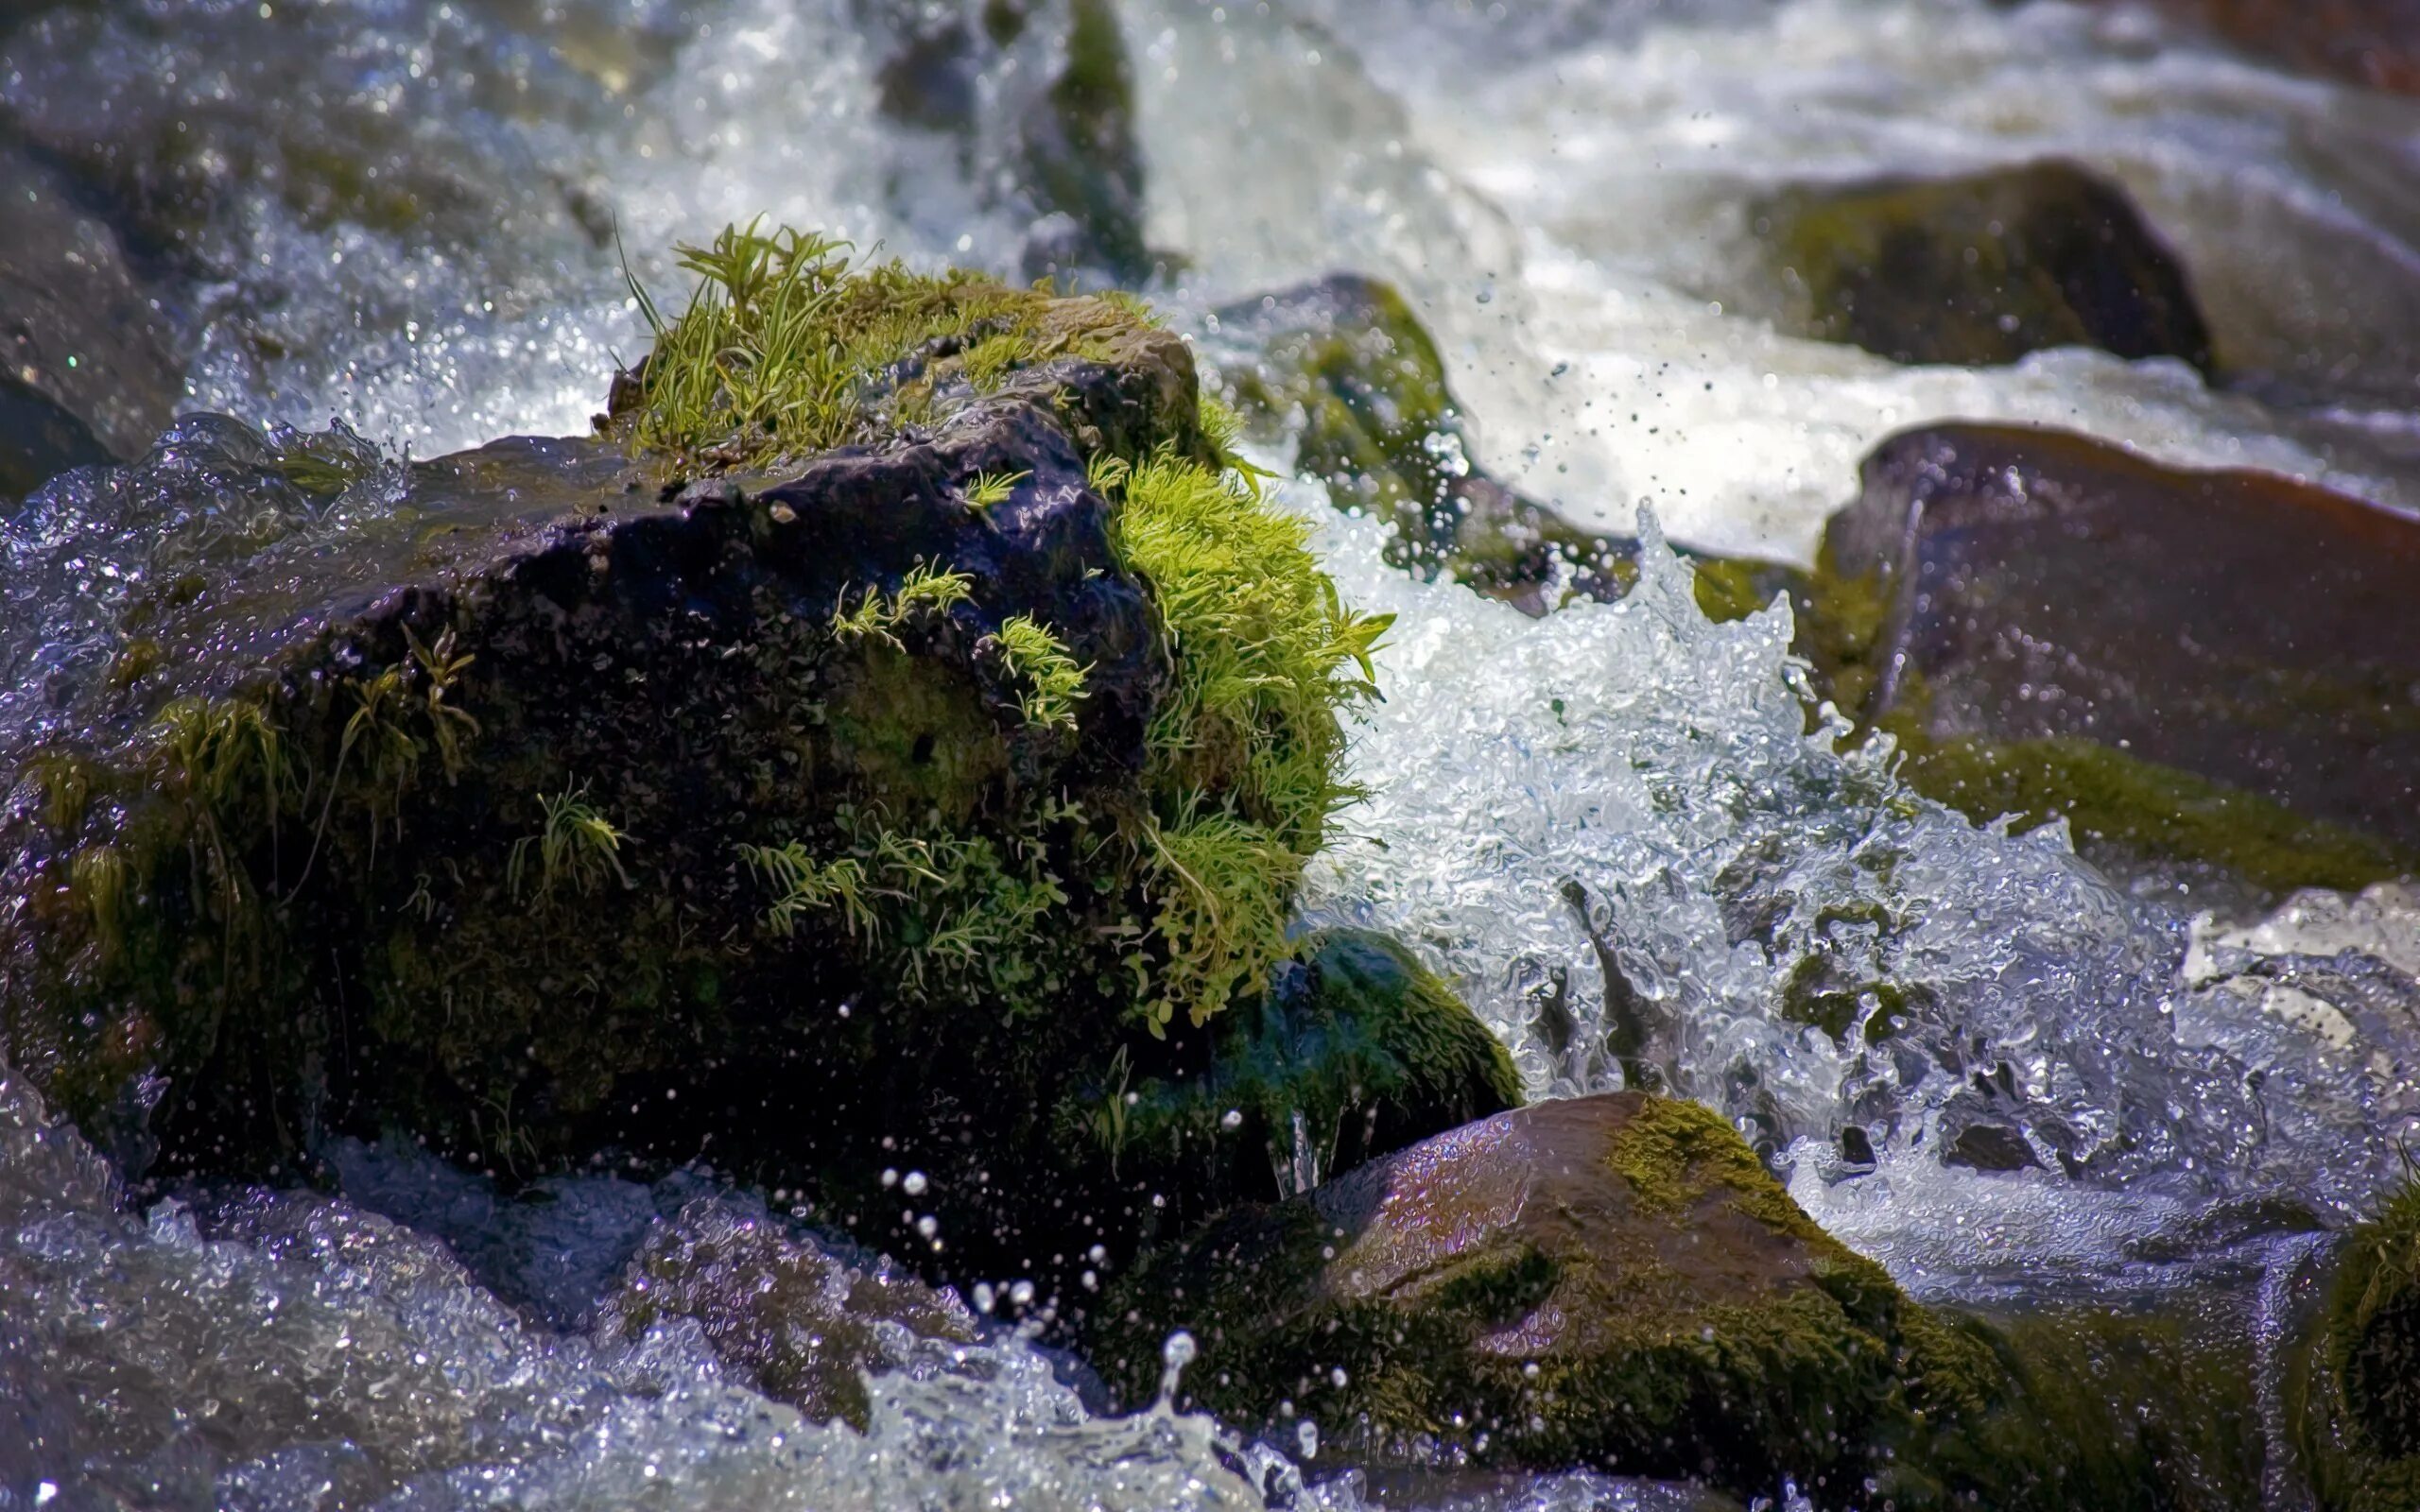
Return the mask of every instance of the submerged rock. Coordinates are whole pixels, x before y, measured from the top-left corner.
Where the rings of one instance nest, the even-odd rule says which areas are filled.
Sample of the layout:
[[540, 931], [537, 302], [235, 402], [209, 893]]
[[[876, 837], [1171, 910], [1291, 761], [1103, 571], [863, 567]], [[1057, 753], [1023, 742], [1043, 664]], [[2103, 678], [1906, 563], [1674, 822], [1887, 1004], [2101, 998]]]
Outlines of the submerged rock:
[[1182, 1394], [1233, 1422], [1306, 1418], [1348, 1457], [1383, 1460], [1457, 1452], [1487, 1467], [1600, 1467], [1630, 1474], [1697, 1476], [1744, 1495], [1764, 1494], [1788, 1475], [1820, 1506], [2144, 1507], [2166, 1505], [2157, 1449], [2137, 1440], [2129, 1403], [2031, 1370], [1996, 1330], [1917, 1306], [1876, 1266], [1829, 1238], [1799, 1211], [1722, 1118], [1697, 1104], [1621, 1092], [1534, 1106], [1464, 1127], [1374, 1163], [1281, 1206], [1241, 1209], [1151, 1259], [1119, 1286], [1095, 1345], [1104, 1373], [1134, 1401], [1155, 1390], [1165, 1331], [1185, 1327], [1200, 1345]]
[[108, 465], [115, 460], [80, 420], [36, 388], [4, 372], [0, 372], [0, 507], [18, 501], [55, 475], [78, 467]]
[[757, 1388], [820, 1421], [839, 1418], [863, 1430], [867, 1418], [866, 1372], [908, 1367], [920, 1348], [972, 1344], [977, 1335], [973, 1315], [954, 1294], [931, 1289], [886, 1260], [852, 1260], [751, 1204], [720, 1195], [696, 1198], [649, 1234], [631, 1261], [620, 1289], [604, 1304], [601, 1327], [628, 1339], [672, 1318], [695, 1319], [722, 1364], [745, 1374]]
[[2213, 362], [2209, 335], [2182, 267], [2118, 187], [2072, 163], [2051, 161], [1943, 180], [1891, 179], [1785, 190], [1752, 208], [1753, 224], [1803, 310], [1797, 319], [1807, 335], [1855, 344], [1897, 362], [1976, 366], [2013, 362], [2030, 352], [2068, 344], [2096, 346], [2128, 359], [2173, 355], [2209, 372]]
[[2297, 1448], [2323, 1512], [2394, 1512], [2420, 1504], [2420, 1181], [2408, 1184], [2343, 1241], [2315, 1334], [2301, 1347], [2289, 1380], [2289, 1409]]
[[1322, 479], [1339, 507], [1366, 510], [1396, 526], [1388, 559], [1426, 575], [1445, 573], [1537, 615], [1572, 594], [1616, 599], [1635, 578], [1631, 542], [1586, 533], [1480, 472], [1472, 464], [1468, 436], [1431, 338], [1397, 290], [1375, 280], [1341, 273], [1219, 311], [1220, 335], [1251, 349], [1221, 371], [1230, 399], [1264, 434], [1292, 438], [1297, 472]]
[[[36, 632], [6, 646], [20, 689], [0, 744], [0, 1051], [89, 1128], [165, 1168], [257, 1171], [307, 1159], [325, 1131], [406, 1127], [441, 1152], [523, 1177], [607, 1147], [676, 1162], [699, 1152], [802, 1185], [863, 1241], [1029, 1274], [1147, 1227], [1158, 1210], [1116, 1180], [1079, 1097], [1116, 1057], [1147, 1077], [1206, 1062], [1204, 1023], [1263, 989], [1300, 869], [1341, 793], [1339, 710], [1368, 690], [1362, 658], [1383, 626], [1342, 610], [1290, 522], [1215, 466], [1185, 345], [1121, 305], [838, 265], [820, 243], [728, 237], [717, 283], [624, 385], [610, 439], [512, 442], [406, 472], [343, 433], [261, 438], [229, 422], [188, 422], [143, 466], [45, 490], [0, 535]], [[786, 370], [760, 344], [793, 298], [829, 323]], [[78, 596], [60, 556], [122, 560], [112, 593]], [[906, 1213], [875, 1176], [888, 1165], [928, 1172], [932, 1194]], [[793, 404], [786, 383], [847, 403]]]
[[1945, 424], [1894, 437], [1866, 460], [1862, 496], [1830, 523], [1806, 639], [1841, 703], [1904, 738], [1915, 785], [1971, 813], [2066, 814], [2082, 836], [2134, 852], [2212, 860], [2267, 886], [2354, 886], [2412, 868], [2420, 839], [2420, 634], [2409, 587], [2420, 571], [2420, 520], [2267, 473], [2172, 470], [2082, 437], [2050, 431]]

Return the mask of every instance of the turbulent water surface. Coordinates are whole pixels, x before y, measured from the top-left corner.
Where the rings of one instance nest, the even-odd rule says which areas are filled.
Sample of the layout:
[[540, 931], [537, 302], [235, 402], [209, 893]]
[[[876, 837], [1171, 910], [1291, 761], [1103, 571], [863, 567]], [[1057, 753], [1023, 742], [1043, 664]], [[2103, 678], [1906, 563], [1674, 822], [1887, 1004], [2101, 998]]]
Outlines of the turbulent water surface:
[[[1381, 566], [1382, 535], [1293, 485], [1352, 600], [1400, 616], [1357, 766], [1374, 795], [1314, 868], [1308, 913], [1384, 924], [1457, 976], [1539, 1093], [1616, 1086], [1617, 1070], [1555, 1051], [1535, 1026], [1549, 996], [1585, 1030], [1600, 1018], [1605, 954], [1677, 1023], [1673, 1074], [1784, 1161], [1803, 1205], [1923, 1295], [1960, 1298], [2229, 1284], [2258, 1330], [2308, 1241], [2250, 1218], [2197, 1247], [2145, 1241], [2281, 1196], [2339, 1226], [2395, 1174], [2395, 1140], [2420, 1133], [2420, 894], [2394, 886], [2245, 906], [2187, 875], [2112, 879], [2074, 854], [2063, 831], [1978, 827], [1906, 790], [1880, 742], [1841, 753], [1790, 659], [1787, 608], [1711, 626], [1661, 540], [1803, 562], [1877, 438], [1945, 416], [2054, 421], [2188, 463], [2262, 465], [2420, 507], [2420, 108], [2208, 52], [2120, 8], [1945, 0], [1122, 0], [1136, 75], [1155, 296], [1206, 338], [1223, 303], [1340, 268], [1395, 280], [1439, 335], [1485, 465], [1590, 525], [1649, 535], [1635, 593], [1539, 619]], [[994, 107], [1051, 68], [1062, 38], [1038, 28], [971, 82], [978, 109], [952, 130], [894, 124], [877, 110], [889, 11], [852, 0], [105, 0], [0, 35], [0, 94], [24, 135], [91, 181], [162, 208], [155, 259], [195, 274], [190, 407], [317, 430], [345, 421], [346, 510], [391, 509], [405, 495], [399, 464], [511, 434], [582, 431], [613, 365], [645, 344], [624, 273], [676, 286], [660, 249], [762, 213], [909, 256], [1019, 271], [1033, 228]], [[627, 1343], [592, 1329], [599, 1294], [644, 1231], [691, 1198], [764, 1206], [702, 1176], [675, 1194], [597, 1177], [560, 1183], [545, 1242], [512, 1240], [529, 1214], [394, 1152], [359, 1152], [344, 1195], [216, 1191], [130, 1211], [105, 1165], [0, 1074], [0, 1505], [1357, 1506], [1365, 1486], [1317, 1481], [1316, 1430], [1276, 1452], [1186, 1415], [1093, 1416], [1071, 1367], [1006, 1328], [972, 1346], [900, 1345], [864, 1431], [814, 1425], [728, 1380], [696, 1332], [666, 1325]], [[2122, 181], [2180, 249], [2238, 379], [2215, 391], [2184, 364], [2062, 349], [2000, 369], [1916, 368], [1775, 334], [1741, 207], [1778, 184], [2019, 161], [2076, 157]], [[6, 537], [12, 658], [65, 657], [108, 591], [88, 550], [59, 556], [82, 509], [177, 466], [204, 466], [244, 500], [248, 439], [192, 425], [149, 470], [60, 488]], [[1841, 980], [1915, 988], [1894, 1034], [1834, 1037], [1782, 1015], [1783, 986], [1811, 961]], [[2043, 1164], [1988, 1177], [1939, 1160], [1946, 1101], [1989, 1079]], [[1666, 1507], [1682, 1492], [1579, 1475], [1435, 1493], [1486, 1508]], [[1850, 1124], [1875, 1145], [1873, 1169], [1839, 1155]], [[431, 1216], [447, 1203], [489, 1203], [468, 1228]]]

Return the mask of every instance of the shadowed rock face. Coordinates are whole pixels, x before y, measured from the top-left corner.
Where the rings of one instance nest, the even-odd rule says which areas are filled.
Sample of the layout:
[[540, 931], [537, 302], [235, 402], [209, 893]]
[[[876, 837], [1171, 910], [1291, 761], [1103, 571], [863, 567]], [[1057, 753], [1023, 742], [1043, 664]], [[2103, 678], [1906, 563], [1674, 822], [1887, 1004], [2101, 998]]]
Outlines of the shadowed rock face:
[[1892, 179], [1786, 191], [1753, 208], [1753, 220], [1782, 277], [1807, 303], [1802, 318], [1807, 335], [1854, 344], [1901, 363], [2002, 364], [2051, 346], [2088, 344], [2129, 358], [2174, 355], [2207, 372], [2212, 367], [2211, 340], [2183, 269], [2118, 187], [2069, 163], [2048, 162], [1945, 180]]
[[1381, 1461], [1459, 1450], [1479, 1466], [1601, 1467], [1626, 1473], [1697, 1476], [1747, 1496], [1791, 1475], [1822, 1505], [2157, 1506], [2164, 1468], [2114, 1417], [2108, 1390], [2066, 1393], [2014, 1356], [2000, 1332], [1922, 1308], [1801, 1213], [1721, 1117], [1696, 1104], [1620, 1092], [1529, 1107], [1424, 1142], [1280, 1206], [1240, 1209], [1150, 1259], [1117, 1289], [1095, 1344], [1106, 1376], [1132, 1400], [1149, 1398], [1167, 1328], [1186, 1327], [1201, 1346], [1183, 1392], [1233, 1422], [1306, 1417], [1350, 1459]]
[[2091, 742], [2135, 761], [2165, 765], [2382, 839], [2392, 851], [2420, 849], [2420, 616], [2410, 586], [2420, 579], [2420, 521], [2268, 473], [2171, 471], [2081, 437], [2048, 431], [1950, 425], [1909, 433], [1885, 443], [1866, 462], [1862, 496], [1830, 524], [1824, 547], [1830, 575], [1873, 588], [1874, 639], [1862, 657], [1870, 687], [1845, 686], [1870, 720], [1913, 730], [1929, 741]]
[[2388, 1512], [2420, 1503], [2420, 1182], [2409, 1182], [2346, 1237], [2338, 1251], [2317, 1325], [2290, 1363], [2286, 1395], [2297, 1450], [2324, 1512]]

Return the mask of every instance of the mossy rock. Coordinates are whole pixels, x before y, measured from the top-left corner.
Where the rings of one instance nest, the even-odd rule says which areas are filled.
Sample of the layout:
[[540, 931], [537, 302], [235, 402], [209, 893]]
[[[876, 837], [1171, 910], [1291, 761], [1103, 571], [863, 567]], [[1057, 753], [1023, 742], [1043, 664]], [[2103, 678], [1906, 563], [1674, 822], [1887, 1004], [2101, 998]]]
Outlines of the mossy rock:
[[1791, 295], [1804, 303], [1797, 324], [1809, 336], [1855, 344], [1897, 362], [1977, 366], [2010, 363], [2031, 352], [2065, 345], [2088, 345], [2129, 358], [2172, 356], [2211, 371], [2211, 341], [2185, 272], [2119, 187], [2071, 163], [2048, 161], [1941, 180], [1890, 179], [1786, 190], [1752, 207], [1753, 224]]
[[[713, 282], [619, 390], [599, 438], [512, 442], [403, 471], [343, 436], [271, 438], [201, 421], [138, 475], [102, 480], [82, 503], [101, 511], [204, 485], [251, 502], [258, 539], [132, 579], [84, 659], [60, 666], [40, 717], [7, 730], [0, 844], [0, 1050], [90, 1129], [164, 1168], [257, 1172], [307, 1160], [323, 1132], [405, 1126], [441, 1152], [522, 1177], [605, 1149], [676, 1161], [700, 1151], [817, 1195], [865, 1242], [937, 1254], [873, 1178], [889, 1164], [929, 1171], [951, 1258], [1029, 1275], [1158, 1211], [1118, 1182], [1078, 1102], [1115, 1058], [1149, 1077], [1207, 1065], [1210, 1023], [1229, 1001], [1254, 1002], [1281, 960], [1294, 884], [1344, 790], [1340, 712], [1368, 692], [1367, 652], [1384, 624], [1347, 612], [1305, 549], [1305, 526], [1264, 504], [1204, 432], [1188, 350], [1129, 305], [839, 264], [810, 239], [732, 238], [691, 258], [729, 279], [745, 257], [769, 282]], [[829, 317], [800, 373], [777, 368], [790, 298]], [[830, 384], [827, 407], [749, 404]]]
[[2354, 887], [2420, 869], [2420, 627], [2404, 587], [2420, 569], [2420, 525], [2396, 512], [2268, 473], [2172, 470], [2084, 437], [2048, 430], [1948, 424], [1894, 436], [1866, 459], [1861, 496], [1829, 524], [1815, 574], [1794, 587], [1800, 643], [1826, 694], [1863, 723], [1898, 737], [1913, 786], [1975, 816], [2067, 817], [2080, 842], [2117, 860], [2207, 862], [2267, 888]]
[[2409, 1182], [2342, 1241], [2314, 1333], [2297, 1351], [2288, 1382], [2288, 1407], [2294, 1441], [2323, 1512], [2403, 1512], [2420, 1504], [2420, 1182]]
[[1175, 1185], [1234, 1200], [1273, 1199], [1472, 1121], [1521, 1105], [1522, 1088], [1506, 1048], [1451, 988], [1395, 939], [1371, 931], [1335, 927], [1305, 936], [1255, 1007], [1232, 1011], [1218, 1024], [1215, 1056], [1206, 1073], [1182, 1082], [1150, 1083], [1128, 1110], [1119, 1143], [1134, 1160], [1169, 1172]]
[[1228, 399], [1260, 434], [1292, 439], [1298, 472], [1323, 480], [1339, 507], [1366, 511], [1396, 526], [1388, 559], [1429, 576], [1445, 574], [1537, 614], [1553, 608], [1567, 594], [1616, 599], [1635, 580], [1633, 541], [1587, 533], [1478, 471], [1471, 462], [1469, 438], [1434, 342], [1400, 293], [1384, 282], [1342, 273], [1237, 303], [1218, 312], [1220, 340], [1234, 345], [1220, 370]]
[[1821, 1507], [2147, 1508], [2172, 1505], [2156, 1447], [2145, 1444], [2122, 1399], [2064, 1373], [2085, 1359], [2028, 1361], [2010, 1332], [1910, 1302], [1878, 1267], [1827, 1236], [1793, 1204], [1734, 1129], [1703, 1106], [1630, 1092], [1530, 1106], [1429, 1140], [1281, 1205], [1243, 1208], [1153, 1255], [1116, 1286], [1092, 1341], [1095, 1361], [1130, 1402], [1156, 1390], [1167, 1330], [1186, 1328], [1199, 1345], [1180, 1395], [1236, 1423], [1308, 1418], [1346, 1458], [1374, 1463], [1455, 1454], [1485, 1468], [1599, 1468], [1627, 1474], [1700, 1478], [1746, 1497], [1767, 1494], [1788, 1475]]

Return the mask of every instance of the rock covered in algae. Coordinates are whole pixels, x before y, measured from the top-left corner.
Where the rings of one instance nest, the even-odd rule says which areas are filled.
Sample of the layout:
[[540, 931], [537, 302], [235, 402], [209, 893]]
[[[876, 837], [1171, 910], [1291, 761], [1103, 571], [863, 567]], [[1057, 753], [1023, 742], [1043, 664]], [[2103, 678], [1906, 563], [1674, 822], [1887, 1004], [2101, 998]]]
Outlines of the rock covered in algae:
[[1331, 928], [1305, 936], [1257, 1004], [1228, 1012], [1217, 1026], [1215, 1057], [1206, 1072], [1181, 1083], [1151, 1083], [1127, 1115], [1124, 1143], [1184, 1187], [1241, 1201], [1287, 1195], [1426, 1138], [1522, 1104], [1522, 1090], [1508, 1051], [1455, 991], [1397, 940], [1365, 929]]
[[[805, 1177], [861, 1239], [1032, 1269], [1084, 1248], [1014, 1203], [1064, 1177], [1056, 1223], [1092, 1242], [1149, 1222], [1148, 1193], [1087, 1196], [1100, 1162], [1084, 1105], [1114, 1057], [1148, 1076], [1205, 1057], [1201, 1027], [1280, 961], [1292, 885], [1342, 790], [1340, 710], [1367, 691], [1365, 655], [1383, 625], [1346, 611], [1304, 548], [1305, 531], [1217, 463], [1185, 346], [1127, 304], [844, 264], [828, 242], [735, 232], [688, 256], [706, 283], [621, 384], [600, 438], [512, 442], [406, 471], [353, 440], [192, 422], [144, 466], [37, 494], [4, 542], [37, 585], [100, 551], [124, 558], [109, 593], [36, 605], [63, 633], [17, 645], [43, 696], [11, 705], [0, 865], [0, 1049], [90, 1129], [168, 1168], [258, 1170], [306, 1158], [324, 1130], [404, 1125], [440, 1151], [522, 1175], [605, 1147], [678, 1160], [700, 1152]], [[892, 1163], [931, 1172], [935, 1196], [904, 1216], [873, 1175]]]
[[1461, 1455], [1482, 1467], [1605, 1467], [1622, 1473], [1699, 1477], [1743, 1495], [1763, 1495], [1789, 1476], [1818, 1506], [2048, 1508], [2168, 1505], [2159, 1447], [2141, 1439], [2124, 1395], [2034, 1368], [1992, 1327], [1922, 1307], [1804, 1215], [1721, 1117], [1696, 1104], [1626, 1092], [1532, 1105], [1426, 1142], [1281, 1205], [1240, 1209], [1151, 1257], [1120, 1285], [1095, 1340], [1097, 1361], [1130, 1400], [1147, 1400], [1159, 1377], [1158, 1341], [1181, 1325], [1199, 1342], [1182, 1393], [1233, 1422], [1307, 1418], [1347, 1455], [1376, 1460]]
[[2420, 570], [2420, 522], [2365, 502], [2261, 472], [2172, 470], [2079, 436], [2046, 430], [1945, 424], [1893, 437], [1866, 459], [1860, 498], [1830, 523], [1806, 635], [1841, 702], [1910, 742], [1916, 785], [1972, 813], [2067, 814], [2081, 836], [2140, 851], [2213, 860], [2268, 886], [2355, 886], [2411, 868], [2420, 843], [2420, 630], [2406, 586]]
[[2062, 345], [2089, 345], [2130, 358], [2173, 355], [2207, 371], [2212, 365], [2210, 337], [2183, 268], [2119, 188], [2072, 163], [2048, 161], [1940, 180], [1892, 179], [1786, 190], [1754, 206], [1753, 222], [1790, 291], [1805, 303], [1796, 320], [1809, 335], [1857, 345], [1898, 362], [1983, 365], [2013, 362], [2031, 352]]
[[603, 1328], [630, 1338], [671, 1318], [694, 1319], [723, 1364], [747, 1374], [759, 1389], [821, 1421], [841, 1417], [862, 1430], [868, 1413], [865, 1373], [908, 1367], [921, 1349], [970, 1344], [977, 1337], [974, 1316], [953, 1292], [935, 1291], [887, 1260], [851, 1257], [752, 1206], [717, 1195], [695, 1198], [647, 1236], [603, 1311]]
[[2395, 1512], [2420, 1505], [2420, 1181], [2409, 1182], [2342, 1241], [2314, 1334], [2302, 1345], [2289, 1376], [2289, 1405], [2296, 1446], [2323, 1512]]

